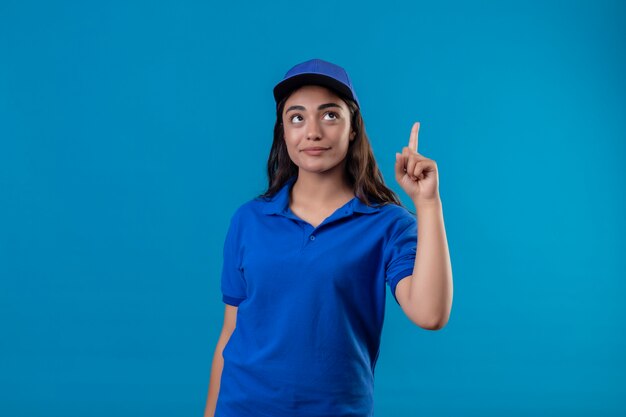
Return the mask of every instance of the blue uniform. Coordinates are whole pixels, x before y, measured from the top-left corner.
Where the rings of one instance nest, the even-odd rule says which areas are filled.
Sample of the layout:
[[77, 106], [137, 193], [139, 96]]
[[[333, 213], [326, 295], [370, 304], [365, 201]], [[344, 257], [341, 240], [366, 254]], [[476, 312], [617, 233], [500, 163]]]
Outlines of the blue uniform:
[[232, 216], [224, 245], [221, 287], [223, 303], [238, 306], [237, 325], [223, 351], [224, 362], [215, 417], [364, 417], [373, 415], [374, 370], [378, 355], [385, 309], [386, 284], [394, 296], [397, 282], [413, 273], [417, 243], [417, 224], [415, 216], [403, 207], [393, 204], [369, 207], [356, 197], [341, 207], [315, 227], [296, 216], [289, 208], [289, 192], [297, 177], [293, 176], [271, 199], [257, 197], [241, 205]]

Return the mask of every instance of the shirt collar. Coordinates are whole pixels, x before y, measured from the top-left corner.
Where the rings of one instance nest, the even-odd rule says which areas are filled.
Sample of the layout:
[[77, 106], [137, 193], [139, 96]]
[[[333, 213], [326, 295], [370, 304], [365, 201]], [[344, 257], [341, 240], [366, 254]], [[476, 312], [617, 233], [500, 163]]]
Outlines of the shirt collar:
[[[289, 193], [297, 177], [292, 175], [285, 183], [274, 196], [262, 201], [264, 202], [262, 210], [265, 214], [286, 214], [289, 210]], [[346, 207], [348, 214], [352, 214], [354, 212], [367, 213], [371, 213], [379, 211], [381, 207], [369, 206], [356, 197], [354, 197]]]

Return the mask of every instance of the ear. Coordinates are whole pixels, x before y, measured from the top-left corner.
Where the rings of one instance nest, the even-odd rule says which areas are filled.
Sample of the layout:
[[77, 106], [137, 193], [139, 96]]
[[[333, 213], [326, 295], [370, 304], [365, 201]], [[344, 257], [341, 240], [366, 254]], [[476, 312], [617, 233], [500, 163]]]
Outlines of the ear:
[[356, 132], [352, 130], [349, 137], [350, 137], [350, 140], [353, 140], [355, 136]]

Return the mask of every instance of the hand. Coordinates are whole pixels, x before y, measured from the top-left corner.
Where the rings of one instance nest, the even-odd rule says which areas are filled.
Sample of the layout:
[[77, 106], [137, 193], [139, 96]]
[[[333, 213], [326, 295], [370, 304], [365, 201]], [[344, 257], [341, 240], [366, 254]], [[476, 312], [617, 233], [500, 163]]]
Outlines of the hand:
[[417, 207], [419, 205], [437, 203], [439, 200], [438, 181], [438, 174], [436, 162], [421, 155], [417, 152], [418, 148], [418, 134], [420, 123], [416, 121], [412, 128], [408, 146], [403, 148], [401, 153], [396, 153], [395, 175], [397, 181], [401, 187], [409, 196]]

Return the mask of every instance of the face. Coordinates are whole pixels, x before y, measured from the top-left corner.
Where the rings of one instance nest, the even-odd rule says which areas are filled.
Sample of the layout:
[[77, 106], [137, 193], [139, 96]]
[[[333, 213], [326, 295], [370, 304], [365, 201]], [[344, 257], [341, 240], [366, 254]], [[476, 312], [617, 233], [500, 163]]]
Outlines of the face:
[[[326, 172], [333, 169], [342, 169], [350, 141], [354, 140], [355, 135], [350, 126], [350, 111], [346, 103], [330, 90], [324, 87], [312, 85], [308, 85], [300, 88], [292, 93], [285, 103], [282, 115], [286, 147], [291, 160], [302, 170], [319, 173]], [[306, 150], [310, 148], [322, 148], [322, 150]]]

